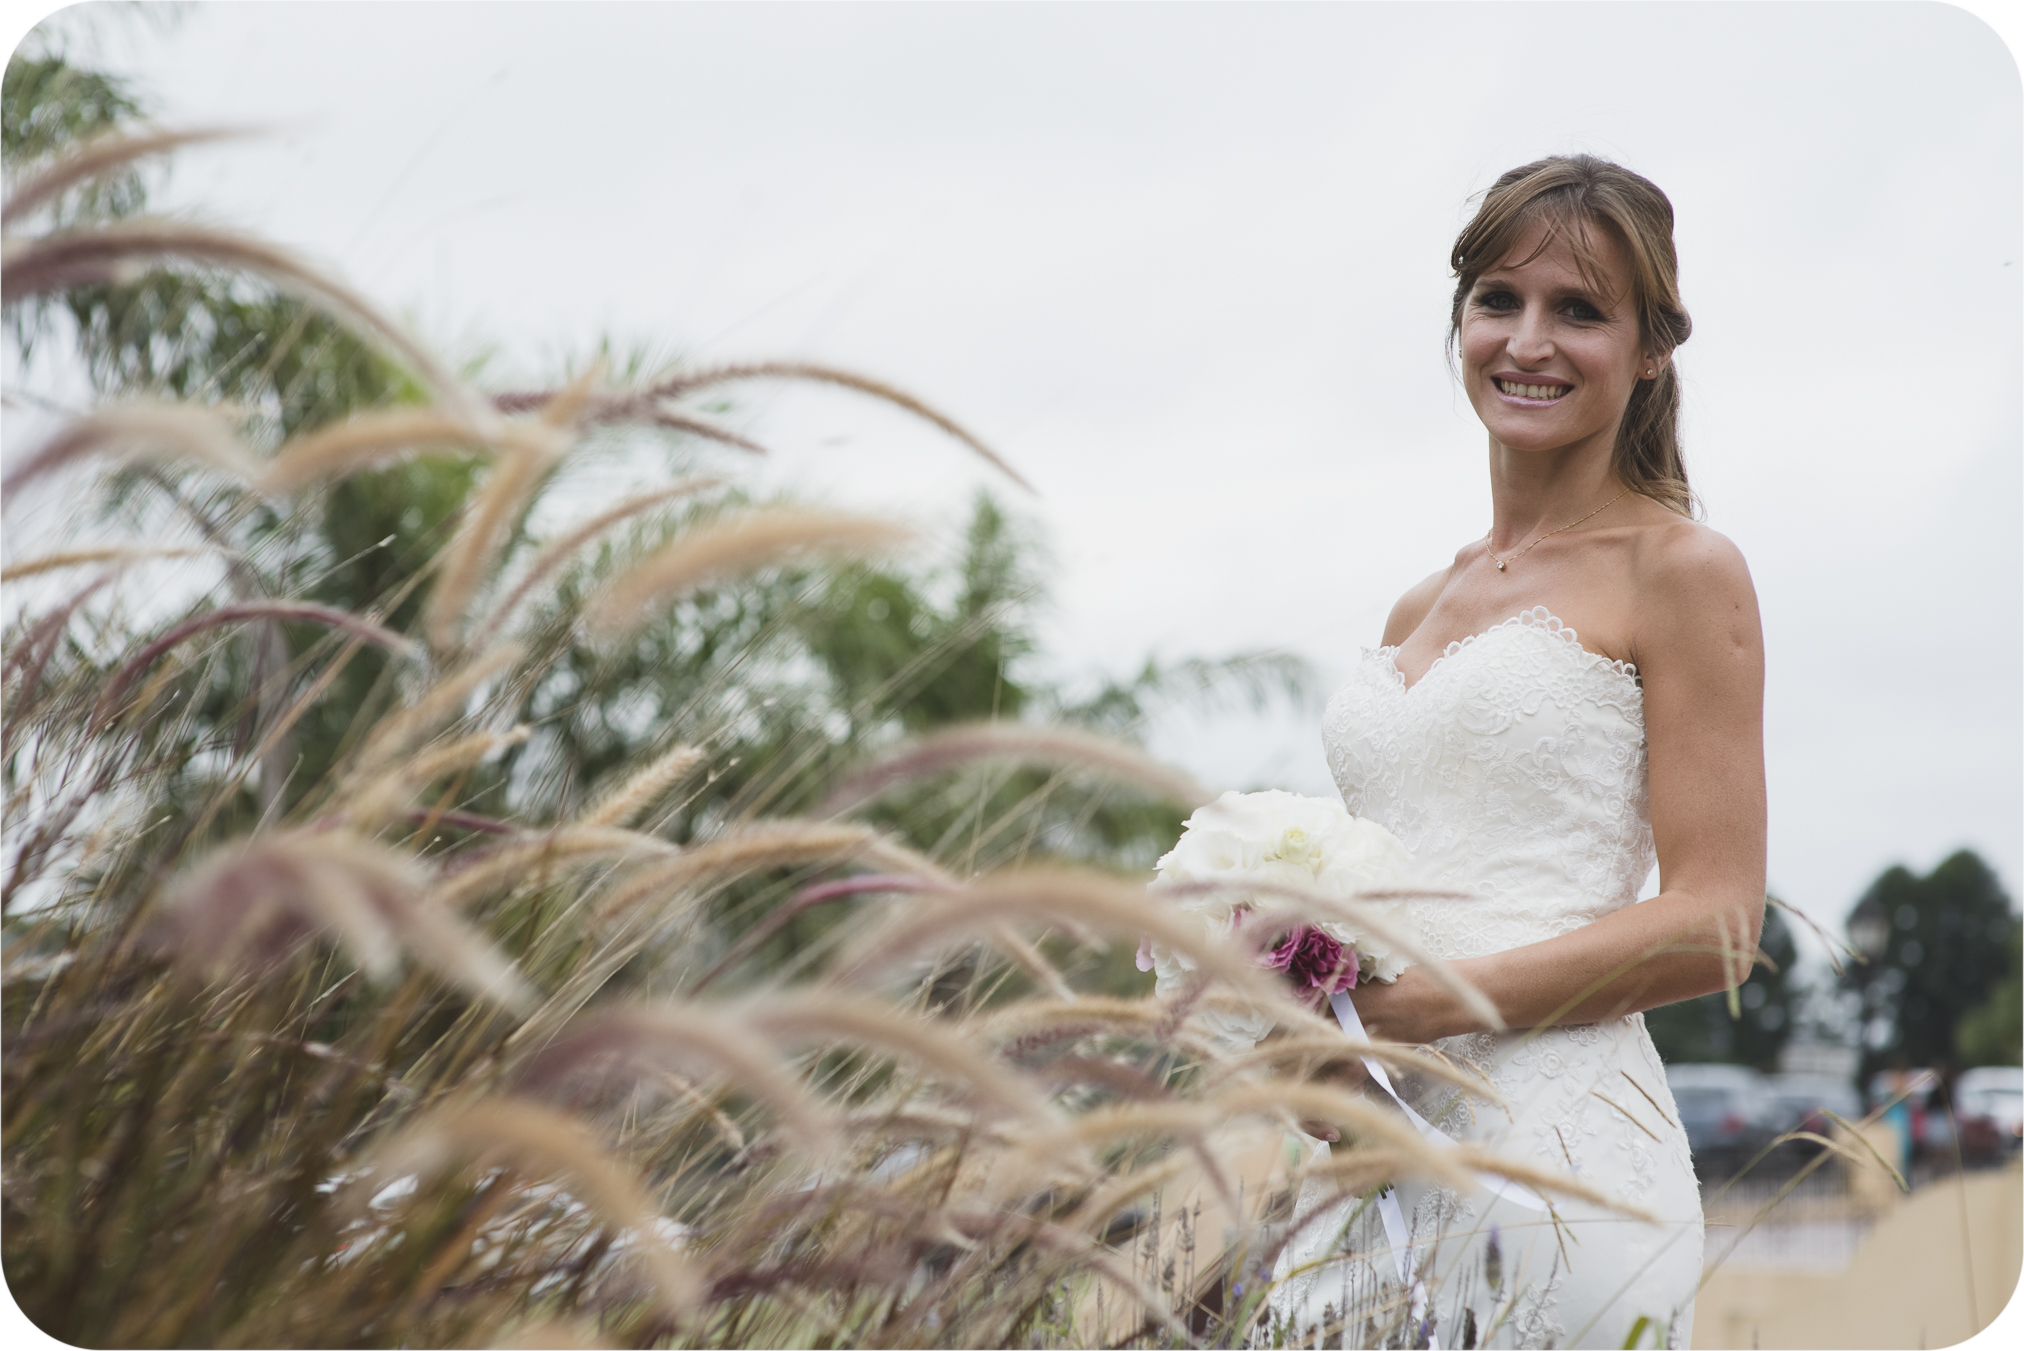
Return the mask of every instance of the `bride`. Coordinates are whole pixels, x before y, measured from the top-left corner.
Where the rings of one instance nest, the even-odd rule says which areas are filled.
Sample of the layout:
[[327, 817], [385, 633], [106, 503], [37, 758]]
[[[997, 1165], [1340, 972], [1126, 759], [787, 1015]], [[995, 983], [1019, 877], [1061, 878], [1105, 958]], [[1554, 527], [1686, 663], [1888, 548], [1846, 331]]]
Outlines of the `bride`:
[[[1565, 1170], [1653, 1219], [1560, 1200], [1550, 1213], [1402, 1179], [1397, 1190], [1429, 1301], [1412, 1343], [1445, 1347], [1687, 1345], [1702, 1260], [1701, 1207], [1686, 1140], [1640, 1010], [1724, 989], [1748, 970], [1722, 952], [1754, 953], [1765, 889], [1765, 792], [1761, 744], [1762, 641], [1752, 584], [1738, 549], [1696, 521], [1677, 436], [1679, 385], [1671, 357], [1691, 328], [1679, 295], [1670, 202], [1652, 183], [1612, 163], [1584, 155], [1543, 159], [1500, 176], [1455, 244], [1451, 337], [1468, 397], [1487, 431], [1491, 528], [1402, 598], [1323, 718], [1327, 756], [1349, 809], [1390, 829], [1413, 851], [1424, 882], [1469, 899], [1418, 907], [1418, 938], [1491, 999], [1512, 1031], [1489, 1032], [1421, 971], [1354, 990], [1354, 1006], [1372, 1038], [1427, 1045], [1486, 1074], [1503, 1105], [1409, 1082], [1400, 1091], [1446, 1132], [1527, 1164]], [[1344, 1337], [1386, 1336], [1375, 1310], [1402, 1307], [1384, 1236], [1368, 1206], [1347, 1198], [1318, 1215], [1306, 1197], [1275, 1307], [1307, 1324], [1328, 1306]], [[1660, 892], [1634, 904], [1655, 859]]]

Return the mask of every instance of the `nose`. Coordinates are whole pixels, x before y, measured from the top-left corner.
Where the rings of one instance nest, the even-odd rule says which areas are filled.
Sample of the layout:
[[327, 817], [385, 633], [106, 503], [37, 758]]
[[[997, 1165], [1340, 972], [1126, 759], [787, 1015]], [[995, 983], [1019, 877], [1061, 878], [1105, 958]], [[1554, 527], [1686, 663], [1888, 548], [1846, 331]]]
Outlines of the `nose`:
[[1554, 349], [1546, 315], [1537, 306], [1527, 305], [1520, 314], [1515, 328], [1507, 342], [1507, 349], [1512, 360], [1522, 367], [1540, 366], [1552, 357]]

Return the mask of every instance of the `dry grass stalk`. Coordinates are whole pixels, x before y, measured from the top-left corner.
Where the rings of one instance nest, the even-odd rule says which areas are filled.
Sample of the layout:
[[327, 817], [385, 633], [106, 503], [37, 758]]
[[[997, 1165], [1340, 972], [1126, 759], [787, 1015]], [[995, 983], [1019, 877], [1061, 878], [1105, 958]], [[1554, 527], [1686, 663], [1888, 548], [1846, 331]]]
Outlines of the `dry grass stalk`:
[[495, 635], [530, 592], [592, 540], [613, 527], [670, 501], [721, 485], [722, 480], [705, 476], [695, 476], [658, 490], [634, 496], [583, 523], [543, 549], [531, 562], [525, 575], [509, 594], [494, 608], [475, 640], [480, 646]]
[[826, 383], [868, 394], [925, 420], [963, 444], [1030, 493], [1036, 490], [1019, 474], [984, 443], [952, 419], [913, 396], [889, 384], [848, 371], [810, 363], [794, 362], [764, 362], [729, 365], [676, 376], [653, 387], [651, 392], [658, 397], [678, 398], [715, 385], [754, 379], [787, 379]]
[[762, 869], [865, 857], [877, 861], [892, 854], [891, 844], [869, 828], [849, 824], [776, 820], [739, 828], [713, 840], [686, 848], [679, 856], [649, 868], [604, 899], [596, 907], [596, 922], [603, 925], [625, 917], [651, 898], [668, 896], [707, 881], [745, 875]]
[[1086, 870], [1035, 867], [979, 877], [949, 896], [924, 898], [908, 913], [870, 933], [838, 958], [837, 980], [863, 980], [916, 953], [961, 940], [994, 923], [1045, 921], [1073, 932], [1103, 931], [1133, 940], [1145, 935], [1194, 959], [1199, 970], [1294, 1020], [1308, 1015], [1293, 1002], [1282, 983], [1246, 957], [1237, 945], [1211, 939], [1200, 925], [1168, 908], [1149, 901], [1144, 889]]
[[369, 975], [381, 980], [392, 974], [404, 945], [450, 982], [472, 994], [523, 1012], [532, 1007], [532, 993], [503, 956], [426, 897], [427, 875], [415, 860], [342, 831], [282, 833], [220, 851], [187, 872], [162, 899], [163, 938], [186, 960], [221, 976], [238, 969], [272, 967], [314, 932], [333, 935]]
[[78, 142], [14, 184], [0, 213], [0, 223], [9, 223], [49, 203], [69, 189], [122, 170], [140, 159], [155, 156], [184, 146], [248, 133], [227, 128], [203, 128], [180, 131], [156, 130], [102, 134]]
[[231, 231], [163, 218], [136, 217], [0, 245], [0, 303], [11, 305], [31, 296], [118, 279], [138, 266], [172, 258], [253, 272], [331, 312], [334, 316], [377, 337], [431, 386], [440, 404], [456, 408], [478, 425], [495, 415], [475, 399], [440, 361], [356, 291], [316, 270], [272, 243]]
[[679, 847], [652, 835], [617, 827], [577, 826], [551, 832], [534, 839], [502, 846], [461, 865], [436, 891], [437, 902], [455, 911], [502, 887], [551, 876], [553, 869], [592, 866], [612, 861], [665, 860], [681, 855]]
[[1040, 1087], [1002, 1066], [990, 1053], [942, 1024], [927, 1021], [861, 998], [799, 991], [773, 994], [748, 1002], [743, 1015], [746, 1022], [782, 1044], [800, 1041], [848, 1041], [899, 1052], [953, 1081], [969, 1085], [1003, 1110], [1046, 1130], [1059, 1124]]
[[617, 827], [631, 824], [643, 811], [705, 759], [705, 752], [693, 746], [678, 745], [656, 757], [586, 809], [578, 818], [580, 825]]
[[524, 652], [514, 644], [490, 649], [438, 680], [411, 708], [382, 718], [355, 756], [351, 772], [358, 781], [433, 732], [444, 723], [460, 715], [471, 696], [486, 680], [518, 663]]
[[766, 1104], [809, 1153], [826, 1154], [836, 1142], [836, 1127], [775, 1054], [771, 1043], [747, 1022], [710, 1006], [686, 1002], [651, 1005], [632, 1003], [603, 1008], [578, 1016], [542, 1049], [522, 1060], [513, 1077], [519, 1092], [545, 1097], [568, 1098], [615, 1084], [631, 1085], [645, 1068], [671, 1065], [730, 1075], [738, 1090]]
[[347, 611], [310, 602], [252, 602], [222, 607], [179, 624], [168, 633], [141, 648], [107, 682], [95, 706], [94, 717], [102, 717], [116, 706], [128, 686], [163, 654], [198, 633], [223, 625], [251, 620], [270, 620], [322, 624], [402, 655], [415, 655], [414, 645], [403, 636]]
[[202, 547], [174, 547], [162, 548], [108, 547], [59, 552], [41, 556], [0, 569], [0, 582], [14, 582], [52, 571], [100, 563], [113, 563], [122, 566], [143, 561], [209, 556], [219, 551]]
[[1224, 1059], [1223, 1067], [1235, 1072], [1258, 1065], [1278, 1070], [1289, 1062], [1315, 1063], [1352, 1057], [1377, 1059], [1395, 1070], [1443, 1082], [1501, 1107], [1505, 1104], [1491, 1083], [1479, 1072], [1461, 1069], [1442, 1058], [1405, 1044], [1348, 1039], [1338, 1028], [1321, 1032], [1269, 1038], [1248, 1053]]
[[354, 828], [363, 829], [405, 809], [419, 790], [443, 775], [467, 769], [492, 753], [527, 741], [531, 730], [522, 724], [501, 735], [482, 731], [405, 760], [360, 790], [345, 804], [346, 815]]
[[[606, 1153], [582, 1122], [562, 1112], [531, 1102], [495, 1099], [442, 1110], [414, 1124], [366, 1158], [361, 1172], [382, 1179], [414, 1174], [437, 1175], [460, 1166], [507, 1167], [533, 1178], [564, 1177], [609, 1224], [632, 1237], [627, 1253], [636, 1256], [652, 1278], [663, 1313], [678, 1318], [698, 1306], [706, 1285], [694, 1261], [664, 1240], [656, 1223], [660, 1216], [642, 1180]], [[352, 1195], [370, 1194], [370, 1183], [352, 1182]]]
[[985, 722], [955, 726], [933, 732], [850, 774], [827, 795], [817, 814], [836, 814], [876, 797], [898, 785], [983, 758], [1086, 769], [1139, 786], [1191, 808], [1207, 802], [1212, 796], [1187, 776], [1123, 743], [1068, 727], [1039, 727], [1007, 722]]
[[406, 408], [362, 414], [305, 434], [283, 444], [266, 463], [257, 480], [262, 491], [272, 496], [288, 496], [310, 483], [333, 475], [357, 472], [414, 450], [428, 448], [493, 449], [498, 427], [483, 428], [434, 408]]
[[799, 508], [775, 508], [725, 517], [687, 532], [614, 579], [586, 608], [586, 626], [604, 639], [620, 638], [645, 621], [656, 609], [707, 584], [750, 573], [795, 557], [857, 558], [889, 550], [907, 541], [913, 533], [894, 523], [867, 517]]
[[489, 571], [511, 525], [541, 480], [559, 459], [559, 446], [521, 443], [510, 447], [496, 462], [485, 486], [465, 509], [464, 523], [444, 553], [443, 562], [424, 609], [423, 622], [432, 645], [439, 651], [453, 648], [470, 601]]
[[1139, 1197], [1162, 1188], [1192, 1171], [1197, 1165], [1195, 1159], [1185, 1152], [1177, 1152], [1149, 1167], [1116, 1176], [1089, 1191], [1074, 1207], [1072, 1214], [1076, 1226], [1091, 1237], [1101, 1234], [1118, 1211]]
[[236, 435], [228, 421], [211, 410], [183, 404], [137, 401], [100, 408], [65, 425], [0, 483], [0, 492], [12, 495], [33, 480], [86, 456], [105, 456], [120, 459], [149, 458], [200, 463], [246, 485], [256, 483], [262, 470], [258, 460]]

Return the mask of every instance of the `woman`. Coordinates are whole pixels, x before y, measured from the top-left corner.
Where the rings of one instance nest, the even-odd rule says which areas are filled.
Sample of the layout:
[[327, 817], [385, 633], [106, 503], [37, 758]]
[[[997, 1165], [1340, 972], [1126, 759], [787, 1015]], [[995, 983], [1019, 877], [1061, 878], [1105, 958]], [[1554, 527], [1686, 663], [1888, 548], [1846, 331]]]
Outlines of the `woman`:
[[[1754, 594], [1742, 556], [1725, 538], [1695, 522], [1677, 437], [1679, 386], [1671, 358], [1691, 327], [1678, 295], [1670, 202], [1650, 182], [1602, 159], [1578, 156], [1542, 160], [1502, 175], [1456, 243], [1452, 336], [1467, 394], [1488, 433], [1491, 528], [1404, 596], [1323, 719], [1327, 754], [1350, 811], [1389, 827], [1413, 852], [1427, 884], [1467, 893], [1469, 900], [1420, 907], [1419, 938], [1491, 999], [1511, 1031], [1489, 1032], [1423, 972], [1356, 989], [1353, 1002], [1372, 1038], [1423, 1044], [1484, 1071], [1504, 1106], [1409, 1085], [1403, 1091], [1448, 1132], [1525, 1163], [1562, 1170], [1656, 1218], [1651, 1223], [1580, 1202], [1556, 1201], [1552, 1219], [1512, 1201], [1399, 1183], [1439, 1345], [1623, 1346], [1643, 1318], [1645, 1340], [1687, 1346], [1702, 1257], [1700, 1204], [1687, 1145], [1640, 1010], [1722, 989], [1747, 973], [1764, 899], [1765, 801], [1761, 744], [1762, 643]], [[1387, 1259], [1319, 1276], [1303, 1305], [1397, 1306]], [[1346, 1244], [1350, 1253], [1384, 1252], [1382, 1232], [1366, 1214]], [[1656, 856], [1660, 893], [1633, 905]]]

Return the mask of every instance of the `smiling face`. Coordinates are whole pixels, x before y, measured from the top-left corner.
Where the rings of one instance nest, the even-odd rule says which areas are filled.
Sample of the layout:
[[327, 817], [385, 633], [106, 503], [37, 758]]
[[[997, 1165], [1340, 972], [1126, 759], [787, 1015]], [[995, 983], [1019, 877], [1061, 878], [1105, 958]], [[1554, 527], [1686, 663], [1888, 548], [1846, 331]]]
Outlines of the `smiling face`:
[[1607, 457], [1633, 388], [1662, 362], [1641, 335], [1623, 246], [1605, 229], [1590, 232], [1597, 264], [1586, 278], [1572, 248], [1558, 237], [1547, 243], [1545, 225], [1528, 230], [1511, 256], [1479, 277], [1461, 307], [1458, 346], [1464, 381], [1471, 402], [1495, 442], [1518, 453], [1600, 448]]

